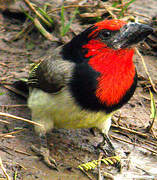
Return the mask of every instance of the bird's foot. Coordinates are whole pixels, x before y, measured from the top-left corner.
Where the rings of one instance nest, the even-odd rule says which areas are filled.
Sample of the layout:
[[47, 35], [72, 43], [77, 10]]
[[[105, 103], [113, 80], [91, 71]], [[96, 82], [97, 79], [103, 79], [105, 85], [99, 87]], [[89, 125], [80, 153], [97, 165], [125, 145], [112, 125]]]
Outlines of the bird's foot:
[[42, 146], [39, 148], [38, 148], [33, 145], [32, 144], [31, 148], [33, 152], [34, 152], [39, 156], [41, 156], [43, 161], [49, 168], [58, 170], [57, 165], [54, 159], [50, 156], [48, 148]]
[[106, 158], [106, 159], [110, 159], [111, 161], [111, 159], [115, 160], [116, 158], [116, 163], [114, 163], [116, 167], [117, 167], [119, 172], [121, 171], [121, 167], [120, 156], [118, 156], [114, 147], [108, 135], [104, 134], [102, 134], [103, 138], [103, 140], [100, 144], [99, 142], [98, 148], [102, 150]]
[[106, 143], [102, 142], [98, 144], [97, 148], [103, 151], [103, 152], [107, 157], [116, 156], [115, 149], [113, 149]]
[[103, 141], [102, 142], [98, 144], [98, 148], [102, 150], [107, 156], [116, 156], [115, 149], [110, 139], [107, 135], [103, 134], [102, 133], [103, 139]]

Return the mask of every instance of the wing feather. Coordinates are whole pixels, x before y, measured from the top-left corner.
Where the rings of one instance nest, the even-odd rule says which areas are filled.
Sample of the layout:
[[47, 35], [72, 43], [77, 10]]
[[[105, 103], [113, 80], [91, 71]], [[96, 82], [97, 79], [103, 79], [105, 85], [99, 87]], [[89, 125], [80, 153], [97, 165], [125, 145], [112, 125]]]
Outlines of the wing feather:
[[67, 85], [72, 75], [73, 67], [74, 67], [74, 63], [71, 62], [66, 60], [63, 60], [62, 56], [60, 52], [60, 48], [56, 49], [54, 54], [50, 56], [45, 56], [43, 60], [33, 68], [31, 72], [28, 80], [28, 84], [29, 86], [41, 89], [46, 92], [51, 93], [57, 92]]

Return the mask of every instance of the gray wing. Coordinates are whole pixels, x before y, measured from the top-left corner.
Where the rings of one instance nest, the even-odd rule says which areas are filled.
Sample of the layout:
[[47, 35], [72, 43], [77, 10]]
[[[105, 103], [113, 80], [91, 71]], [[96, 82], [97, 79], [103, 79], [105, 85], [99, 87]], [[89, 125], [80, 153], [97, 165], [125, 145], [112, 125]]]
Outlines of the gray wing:
[[34, 67], [30, 74], [28, 81], [28, 84], [29, 86], [41, 89], [46, 92], [51, 93], [53, 93], [59, 91], [59, 90], [67, 85], [72, 75], [72, 71], [74, 66], [74, 63], [67, 61], [62, 59], [62, 57], [60, 53], [60, 48], [56, 48], [58, 49], [55, 49], [53, 55], [48, 56], [44, 58], [44, 60]]

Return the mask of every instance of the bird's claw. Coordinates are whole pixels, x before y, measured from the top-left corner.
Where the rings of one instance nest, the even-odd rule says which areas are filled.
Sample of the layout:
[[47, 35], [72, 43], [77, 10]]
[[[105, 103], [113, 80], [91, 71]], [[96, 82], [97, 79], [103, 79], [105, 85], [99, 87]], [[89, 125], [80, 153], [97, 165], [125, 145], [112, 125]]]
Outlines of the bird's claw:
[[106, 155], [107, 156], [111, 157], [109, 156], [115, 156], [116, 154], [114, 148], [113, 150], [110, 146], [109, 147], [107, 143], [102, 142], [98, 144], [97, 148], [102, 150]]
[[34, 152], [39, 156], [41, 156], [43, 161], [49, 168], [58, 170], [57, 165], [54, 159], [50, 156], [49, 151], [48, 149], [42, 146], [39, 148], [38, 148], [33, 145], [32, 144], [31, 148], [33, 152]]
[[98, 144], [97, 148], [101, 149], [107, 156], [116, 156], [115, 149], [112, 143], [111, 142], [110, 137], [109, 139], [108, 135], [101, 133], [103, 137], [103, 141], [102, 142]]

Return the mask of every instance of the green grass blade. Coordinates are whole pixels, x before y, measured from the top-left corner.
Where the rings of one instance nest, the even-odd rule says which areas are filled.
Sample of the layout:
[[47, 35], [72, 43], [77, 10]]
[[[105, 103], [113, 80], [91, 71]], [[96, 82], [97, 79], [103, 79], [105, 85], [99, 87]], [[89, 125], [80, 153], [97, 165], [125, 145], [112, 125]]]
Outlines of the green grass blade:
[[64, 27], [65, 22], [64, 13], [64, 4], [61, 8], [61, 23], [63, 29]]
[[[69, 30], [72, 23], [75, 18], [77, 13], [78, 13], [78, 8], [76, 8], [72, 17], [69, 22], [65, 25], [64, 12], [64, 11], [65, 10], [61, 10], [61, 21], [62, 25], [61, 36], [64, 36]], [[64, 9], [64, 5], [63, 8]]]
[[37, 7], [38, 11], [52, 24], [53, 24], [53, 20], [52, 20], [44, 9]]
[[120, 18], [124, 16], [124, 13], [131, 4], [135, 1], [137, 0], [130, 0], [122, 9], [120, 13], [119, 14]]
[[46, 30], [42, 25], [37, 18], [33, 18], [35, 19], [33, 21], [38, 30], [40, 31], [42, 35], [51, 41], [53, 41], [52, 35], [47, 31]]
[[151, 119], [155, 119], [156, 117], [156, 106], [155, 101], [153, 95], [154, 94], [150, 91], [151, 105], [151, 113], [150, 117]]
[[21, 5], [20, 7], [21, 9], [26, 16], [27, 17], [32, 21], [34, 21], [34, 18], [29, 15], [24, 9]]
[[125, 9], [127, 9], [132, 3], [136, 1], [137, 0], [130, 0], [130, 2], [129, 2], [125, 5]]

